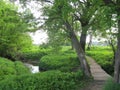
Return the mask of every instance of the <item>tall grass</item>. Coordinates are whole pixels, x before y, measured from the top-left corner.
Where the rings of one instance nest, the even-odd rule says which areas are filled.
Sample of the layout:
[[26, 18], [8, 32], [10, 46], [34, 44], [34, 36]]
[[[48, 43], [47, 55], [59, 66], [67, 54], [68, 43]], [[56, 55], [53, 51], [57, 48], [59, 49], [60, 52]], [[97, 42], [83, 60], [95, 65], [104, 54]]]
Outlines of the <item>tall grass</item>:
[[75, 73], [69, 73], [61, 72], [56, 70], [54, 71], [50, 71], [34, 74], [25, 75], [19, 76], [12, 78], [10, 78], [0, 82], [0, 90], [76, 90], [76, 87], [77, 89], [79, 84], [79, 89], [81, 86], [82, 88], [84, 84], [83, 82], [84, 78], [84, 74], [80, 71]]
[[120, 90], [120, 84], [115, 83], [112, 79], [109, 79], [106, 83], [103, 89], [104, 90]]

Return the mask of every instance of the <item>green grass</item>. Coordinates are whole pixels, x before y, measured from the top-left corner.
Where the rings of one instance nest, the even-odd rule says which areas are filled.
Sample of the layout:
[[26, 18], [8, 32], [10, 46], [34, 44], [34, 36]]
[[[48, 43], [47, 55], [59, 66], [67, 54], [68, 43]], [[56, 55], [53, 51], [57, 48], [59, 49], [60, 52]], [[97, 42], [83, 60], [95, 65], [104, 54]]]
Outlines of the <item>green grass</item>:
[[62, 46], [61, 52], [62, 51], [64, 51], [62, 52], [67, 51], [71, 49], [71, 46]]
[[89, 57], [90, 56], [95, 59], [98, 64], [101, 65], [102, 68], [108, 73], [112, 75], [113, 75], [114, 70], [113, 59], [113, 54], [112, 50], [108, 47], [95, 47], [90, 50], [91, 51], [86, 51], [86, 53]]
[[37, 60], [37, 61], [43, 57], [44, 56], [48, 54], [57, 54], [55, 53], [59, 54], [63, 53], [67, 51], [68, 53], [70, 51], [71, 52], [70, 48], [71, 50], [71, 47], [69, 46], [63, 46], [61, 50], [56, 52], [54, 51], [50, 48], [49, 47], [45, 48], [42, 46], [33, 46], [30, 48], [26, 48], [23, 50], [22, 51], [21, 58], [25, 60], [33, 60], [31, 61]]
[[111, 79], [109, 79], [104, 86], [103, 90], [120, 90], [120, 84], [113, 82], [113, 80]]
[[46, 48], [41, 48], [38, 46], [34, 46], [28, 49], [27, 48], [22, 51], [22, 54], [21, 58], [25, 60], [30, 60], [35, 61], [33, 60], [39, 61], [39, 59], [43, 57], [43, 56], [48, 54], [50, 51], [50, 49], [48, 48], [44, 49]]
[[35, 45], [32, 46], [27, 48], [22, 49], [22, 52], [26, 52], [33, 51], [38, 51], [40, 49], [39, 46]]
[[57, 71], [46, 71], [48, 72], [44, 72], [35, 74], [24, 75], [20, 76], [15, 76], [17, 77], [7, 79], [0, 82], [0, 90], [77, 90], [77, 89], [79, 85], [79, 88], [84, 86], [85, 83], [84, 82], [85, 77], [83, 73], [81, 71], [74, 73], [68, 73]]
[[40, 61], [38, 60], [44, 56], [44, 55], [48, 55], [47, 54], [46, 52], [48, 51], [44, 51], [40, 50], [42, 51], [34, 51], [24, 52], [22, 55], [23, 59], [28, 60], [33, 60], [31, 61], [35, 60]]
[[66, 72], [70, 72], [74, 70], [75, 68], [79, 67], [80, 63], [76, 55], [77, 54], [66, 54], [62, 53], [64, 54], [57, 54], [47, 55], [41, 58], [40, 60], [39, 67], [41, 70], [46, 70], [44, 71], [49, 70], [58, 70]]
[[[89, 82], [87, 81], [91, 79], [87, 77], [86, 78], [82, 71], [81, 72], [79, 67], [80, 63], [77, 57], [77, 56], [74, 51], [69, 49], [69, 47], [63, 47], [63, 49], [58, 53], [48, 52], [46, 56], [46, 52], [47, 50], [50, 51], [47, 49], [36, 49], [26, 50], [23, 52], [27, 54], [23, 54], [27, 56], [26, 59], [34, 60], [36, 59], [40, 59], [40, 63], [39, 64], [40, 68], [45, 69], [43, 70], [47, 70], [46, 71], [35, 74], [32, 74], [27, 71], [23, 71], [25, 70], [23, 65], [22, 63], [17, 61], [18, 62], [12, 62], [9, 60], [8, 59], [5, 63], [4, 61], [6, 60], [1, 60], [1, 62], [4, 62], [6, 66], [4, 67], [8, 66], [8, 69], [4, 68], [5, 70], [10, 69], [12, 69], [7, 71], [10, 71], [8, 75], [7, 76], [5, 72], [4, 75], [2, 75], [6, 77], [0, 77], [1, 80], [0, 83], [0, 90], [78, 90], [84, 86], [85, 86], [86, 82]], [[1, 63], [0, 65], [2, 65]], [[6, 64], [7, 63], [9, 64]]]
[[13, 76], [14, 75], [20, 75], [28, 73], [30, 73], [29, 69], [25, 66], [24, 66], [22, 62], [19, 61], [13, 62], [7, 59], [3, 58], [0, 57], [0, 80], [4, 80], [5, 79]]
[[94, 47], [90, 47], [92, 48], [88, 51], [101, 51], [99, 50], [106, 51], [112, 51], [112, 49], [110, 47], [106, 46], [96, 46]]

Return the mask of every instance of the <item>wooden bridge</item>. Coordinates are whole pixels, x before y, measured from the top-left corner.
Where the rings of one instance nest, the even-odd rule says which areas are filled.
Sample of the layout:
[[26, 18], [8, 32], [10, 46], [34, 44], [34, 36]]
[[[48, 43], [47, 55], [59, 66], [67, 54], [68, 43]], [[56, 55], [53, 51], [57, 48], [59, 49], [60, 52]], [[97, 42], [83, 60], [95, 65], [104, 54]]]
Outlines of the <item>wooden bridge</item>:
[[88, 61], [90, 65], [90, 69], [93, 77], [94, 79], [95, 80], [86, 87], [81, 90], [102, 90], [105, 83], [108, 78], [113, 78], [103, 70], [100, 66], [101, 65], [99, 65], [95, 62], [96, 61], [91, 58], [92, 57], [87, 57]]

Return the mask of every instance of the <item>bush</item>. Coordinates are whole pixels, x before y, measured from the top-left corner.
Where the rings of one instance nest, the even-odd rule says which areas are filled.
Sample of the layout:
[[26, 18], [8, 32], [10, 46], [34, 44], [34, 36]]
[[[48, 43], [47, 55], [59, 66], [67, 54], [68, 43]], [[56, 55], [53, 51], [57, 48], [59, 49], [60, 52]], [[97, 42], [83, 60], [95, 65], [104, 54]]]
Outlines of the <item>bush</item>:
[[24, 66], [22, 62], [19, 61], [13, 62], [9, 60], [4, 58], [0, 58], [0, 80], [2, 80], [8, 78], [13, 76], [11, 75], [21, 75], [26, 73], [30, 73], [29, 69], [25, 66]]
[[21, 59], [26, 60], [38, 60], [39, 62], [39, 59], [45, 55], [47, 55], [47, 53], [51, 50], [48, 48], [41, 48], [38, 46], [33, 46], [30, 48], [26, 48], [21, 51], [22, 55], [21, 53]]
[[104, 90], [120, 90], [120, 84], [118, 84], [114, 82], [112, 81], [114, 80], [109, 79], [111, 80], [108, 80], [103, 89]]
[[73, 69], [79, 67], [80, 63], [76, 55], [74, 54], [57, 54], [59, 55], [54, 54], [52, 55], [47, 55], [41, 58], [39, 65], [40, 70], [58, 70], [66, 72], [73, 71]]
[[85, 84], [81, 81], [84, 79], [84, 76], [82, 72], [80, 71], [76, 73], [65, 73], [58, 71], [46, 71], [48, 72], [44, 72], [35, 74], [28, 75], [24, 75], [17, 77], [11, 78], [0, 82], [0, 90], [76, 90], [77, 86], [78, 84], [79, 86], [79, 88], [83, 86]]
[[94, 46], [96, 47], [91, 47], [90, 50], [87, 51], [106, 51], [106, 52], [110, 51], [111, 52], [112, 51], [111, 47], [105, 46]]
[[31, 51], [27, 52], [24, 52], [22, 57], [26, 60], [38, 60], [44, 56], [45, 55], [46, 55], [48, 54], [44, 51]]
[[86, 52], [87, 55], [93, 57], [96, 61], [99, 65], [100, 64], [103, 69], [108, 73], [112, 75], [114, 71], [113, 59], [113, 55], [112, 51], [110, 52], [108, 48], [108, 50], [106, 49], [104, 50], [103, 48], [102, 50], [97, 48], [97, 51], [96, 49], [89, 51]]

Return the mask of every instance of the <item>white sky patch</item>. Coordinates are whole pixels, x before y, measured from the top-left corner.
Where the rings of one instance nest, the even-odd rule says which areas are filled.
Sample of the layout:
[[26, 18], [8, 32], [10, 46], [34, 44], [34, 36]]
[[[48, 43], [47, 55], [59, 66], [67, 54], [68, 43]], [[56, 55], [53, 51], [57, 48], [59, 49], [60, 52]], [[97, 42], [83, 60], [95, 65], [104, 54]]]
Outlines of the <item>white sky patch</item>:
[[[42, 30], [37, 30], [36, 32], [32, 33], [30, 33], [31, 38], [32, 36], [33, 44], [34, 44], [38, 45], [44, 43], [46, 43], [48, 39], [48, 37], [47, 32], [46, 32]], [[42, 7], [41, 3], [36, 3], [35, 1], [31, 1], [27, 7], [30, 9], [33, 14], [34, 17], [37, 18], [42, 18], [42, 13], [41, 9]], [[43, 20], [40, 21], [43, 22]], [[40, 25], [42, 24], [40, 23], [39, 23]]]
[[37, 44], [38, 45], [44, 43], [46, 43], [48, 39], [48, 37], [47, 32], [46, 32], [42, 30], [39, 30], [33, 33], [30, 33], [31, 38], [32, 36], [33, 44]]
[[[47, 32], [46, 32], [42, 30], [38, 30], [38, 31], [32, 33], [30, 32], [29, 34], [31, 37], [33, 41], [33, 45], [34, 44], [40, 45], [38, 44], [46, 43], [48, 39], [48, 37]], [[43, 18], [42, 15], [42, 10], [41, 12], [42, 5], [41, 4], [43, 3], [38, 3], [37, 1], [37, 3], [34, 1], [32, 1], [27, 5], [27, 9], [28, 7], [35, 18]], [[18, 0], [14, 3], [19, 7], [18, 12], [24, 12], [26, 8], [23, 9], [20, 5], [19, 2], [20, 4], [19, 0]], [[43, 20], [40, 21], [43, 22]], [[40, 24], [41, 26], [41, 23]]]
[[32, 1], [28, 4], [30, 5], [27, 5], [27, 6], [31, 11], [36, 18], [37, 18], [41, 17], [42, 13], [42, 9], [41, 11], [42, 7], [41, 3], [36, 2], [38, 3], [34, 2], [36, 1]]

